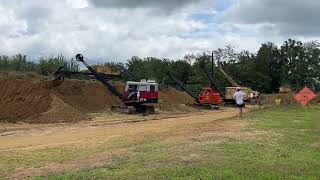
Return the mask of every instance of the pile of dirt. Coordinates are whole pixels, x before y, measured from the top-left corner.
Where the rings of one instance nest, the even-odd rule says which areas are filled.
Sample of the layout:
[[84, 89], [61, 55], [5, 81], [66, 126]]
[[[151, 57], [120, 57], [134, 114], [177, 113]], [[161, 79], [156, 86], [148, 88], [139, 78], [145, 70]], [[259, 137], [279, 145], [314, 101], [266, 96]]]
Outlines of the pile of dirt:
[[50, 107], [50, 104], [52, 100], [49, 95], [49, 91], [41, 87], [41, 84], [23, 80], [12, 80], [0, 80], [0, 110], [1, 108], [0, 115], [0, 121], [14, 122], [26, 119], [36, 114], [47, 111]]
[[165, 88], [161, 89], [160, 94], [160, 103], [155, 107], [157, 108], [161, 111], [188, 111], [190, 108], [187, 107], [186, 104], [192, 104], [194, 101], [194, 99], [190, 96], [184, 92], [180, 91], [178, 91], [175, 89], [171, 87], [167, 87], [169, 88]]
[[[112, 94], [99, 82], [72, 80], [67, 79], [62, 82], [60, 82], [58, 86], [54, 86], [47, 81], [40, 78], [34, 79], [19, 79], [4, 77], [0, 77], [0, 122], [17, 122], [21, 121], [31, 123], [65, 123], [81, 121], [87, 119], [86, 114], [90, 112], [109, 111], [111, 106], [120, 103], [120, 100]], [[160, 111], [185, 111], [189, 108], [184, 104], [193, 102], [193, 99], [184, 93], [171, 88], [165, 88], [160, 93], [161, 102], [155, 107]], [[119, 91], [123, 91], [125, 85], [117, 82], [116, 86]]]
[[87, 118], [85, 114], [72, 106], [66, 103], [60, 98], [55, 94], [51, 93], [50, 94], [50, 98], [51, 96], [52, 100], [50, 104], [50, 108], [48, 109], [44, 112], [37, 114], [34, 115], [28, 118], [23, 120], [23, 121], [31, 123], [66, 123], [77, 122], [82, 120], [86, 120]]
[[119, 104], [120, 100], [105, 88], [101, 83], [97, 82], [86, 81], [70, 80], [66, 80], [60, 85], [52, 89], [55, 94], [59, 97], [66, 103], [70, 105], [75, 108], [85, 112], [91, 112], [103, 110], [109, 110], [112, 105]]

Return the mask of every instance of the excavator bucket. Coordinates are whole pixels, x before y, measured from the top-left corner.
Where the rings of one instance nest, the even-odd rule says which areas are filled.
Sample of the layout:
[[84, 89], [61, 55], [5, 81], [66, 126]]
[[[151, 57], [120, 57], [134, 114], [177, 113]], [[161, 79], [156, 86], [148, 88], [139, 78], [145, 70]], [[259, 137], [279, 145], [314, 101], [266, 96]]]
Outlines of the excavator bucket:
[[47, 82], [47, 87], [49, 88], [59, 86], [64, 80], [64, 72], [65, 66], [60, 66], [55, 72], [49, 73], [49, 77], [50, 79], [48, 83]]
[[65, 79], [56, 78], [54, 78], [48, 81], [46, 81], [42, 84], [45, 88], [50, 89], [54, 87], [56, 87], [60, 85], [61, 85], [64, 80]]

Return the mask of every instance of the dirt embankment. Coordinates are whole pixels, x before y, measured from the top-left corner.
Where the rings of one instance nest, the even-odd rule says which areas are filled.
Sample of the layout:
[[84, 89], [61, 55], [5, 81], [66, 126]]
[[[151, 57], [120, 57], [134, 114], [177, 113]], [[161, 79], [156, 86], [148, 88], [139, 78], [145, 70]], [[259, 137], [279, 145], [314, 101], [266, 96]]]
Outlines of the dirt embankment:
[[295, 102], [295, 100], [293, 98], [293, 93], [276, 93], [274, 94], [267, 94], [263, 95], [262, 102], [263, 100], [263, 104], [275, 104], [275, 100], [277, 99], [281, 99], [281, 104], [286, 105], [294, 104]]
[[[74, 80], [66, 80], [57, 86], [53, 86], [47, 81], [41, 80], [41, 78], [23, 79], [18, 79], [3, 77], [0, 77], [0, 122], [15, 122], [22, 121], [32, 123], [55, 123], [74, 122], [87, 119], [86, 114], [90, 112], [109, 111], [111, 106], [120, 103], [120, 100], [108, 91], [103, 85], [98, 82]], [[162, 111], [171, 111], [189, 109], [184, 105], [192, 100], [186, 93], [179, 92], [172, 88], [165, 89], [160, 92], [161, 102], [155, 107]], [[115, 86], [121, 91], [124, 89], [124, 85], [119, 83]]]
[[[294, 93], [292, 92], [290, 93], [281, 93], [269, 94], [263, 95], [262, 100], [263, 102], [261, 103], [266, 104], [275, 104], [275, 100], [277, 99], [281, 99], [280, 105], [286, 105], [297, 104], [297, 102], [293, 99]], [[319, 95], [310, 102], [312, 103], [320, 103], [320, 95]]]
[[161, 111], [190, 111], [190, 107], [187, 107], [186, 104], [190, 104], [194, 102], [194, 99], [185, 93], [186, 92], [178, 91], [171, 87], [167, 87], [169, 88], [162, 89], [160, 92], [160, 103], [155, 107], [157, 108]]
[[34, 115], [45, 111], [50, 108], [50, 103], [52, 100], [49, 94], [51, 94], [46, 89], [42, 88], [40, 84], [36, 83], [19, 80], [0, 80], [0, 85], [1, 83], [0, 90], [0, 121], [15, 121], [22, 120]]

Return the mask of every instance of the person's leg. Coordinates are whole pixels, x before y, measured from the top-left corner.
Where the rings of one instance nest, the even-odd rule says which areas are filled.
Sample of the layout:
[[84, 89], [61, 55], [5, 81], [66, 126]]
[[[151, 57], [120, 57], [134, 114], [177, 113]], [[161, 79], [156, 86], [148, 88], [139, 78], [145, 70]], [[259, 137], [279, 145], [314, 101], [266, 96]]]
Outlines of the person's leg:
[[238, 115], [237, 119], [240, 119], [241, 113], [241, 106], [239, 105], [237, 105], [237, 107], [239, 110], [238, 111]]
[[242, 105], [239, 110], [240, 110], [239, 115], [240, 119], [242, 116]]

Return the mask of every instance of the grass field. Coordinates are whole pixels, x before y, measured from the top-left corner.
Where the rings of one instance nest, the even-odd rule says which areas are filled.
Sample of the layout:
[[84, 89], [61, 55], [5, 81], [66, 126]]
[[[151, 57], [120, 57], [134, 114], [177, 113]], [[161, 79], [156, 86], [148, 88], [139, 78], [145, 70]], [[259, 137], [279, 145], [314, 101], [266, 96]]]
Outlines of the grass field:
[[[101, 179], [99, 178], [125, 179], [224, 179], [320, 179], [320, 106], [309, 109], [297, 107], [269, 110], [261, 110], [248, 114], [242, 121], [246, 121], [251, 122], [249, 126], [242, 130], [242, 134], [237, 137], [221, 137], [211, 136], [187, 138], [180, 141], [170, 142], [165, 142], [161, 136], [153, 136], [146, 138], [140, 143], [126, 145], [133, 148], [133, 152], [127, 155], [115, 156], [108, 159], [102, 167], [87, 169], [82, 169], [77, 171], [49, 174], [48, 179]], [[36, 177], [33, 179], [40, 179], [43, 177]], [[126, 146], [124, 142], [121, 146]]]
[[[320, 105], [312, 108], [289, 107], [280, 109], [258, 110], [248, 114], [242, 120], [229, 119], [200, 123], [168, 130], [166, 133], [151, 133], [146, 136], [139, 137], [117, 138], [82, 147], [66, 146], [49, 147], [31, 150], [11, 150], [0, 152], [0, 173], [3, 177], [21, 171], [28, 174], [28, 171], [47, 175], [43, 177], [29, 177], [33, 179], [155, 179], [320, 179]], [[27, 177], [21, 174], [13, 177]]]

